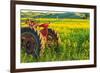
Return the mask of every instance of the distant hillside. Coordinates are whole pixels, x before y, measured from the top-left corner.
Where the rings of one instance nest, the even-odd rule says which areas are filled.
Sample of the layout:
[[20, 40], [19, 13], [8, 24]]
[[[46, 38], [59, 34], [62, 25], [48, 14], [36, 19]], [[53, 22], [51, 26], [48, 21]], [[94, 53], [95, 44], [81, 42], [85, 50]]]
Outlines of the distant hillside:
[[47, 13], [33, 12], [21, 12], [21, 17], [24, 18], [68, 18], [81, 19], [85, 19], [89, 18], [89, 13], [81, 13], [71, 12], [57, 13]]

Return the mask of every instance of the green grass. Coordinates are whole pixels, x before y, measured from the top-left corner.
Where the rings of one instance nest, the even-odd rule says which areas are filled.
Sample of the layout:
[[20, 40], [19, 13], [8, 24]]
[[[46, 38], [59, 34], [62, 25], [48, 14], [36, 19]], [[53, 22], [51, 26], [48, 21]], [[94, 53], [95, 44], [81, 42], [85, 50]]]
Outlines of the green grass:
[[23, 50], [22, 48], [21, 53], [21, 61], [22, 63], [35, 62], [39, 62], [54, 61], [61, 61], [76, 60], [88, 60], [89, 58], [89, 47], [90, 49], [89, 45], [90, 47], [89, 32], [89, 28], [85, 29], [87, 28], [83, 29], [85, 28], [72, 28], [74, 29], [68, 28], [63, 28], [63, 29], [59, 27], [59, 31], [60, 30], [63, 32], [58, 31], [60, 32], [58, 32], [60, 36], [61, 41], [61, 45], [60, 43], [58, 50], [59, 48], [59, 52], [57, 53], [53, 50], [52, 49], [47, 47], [46, 49], [45, 47], [45, 51], [43, 56], [38, 59], [38, 60], [31, 56], [32, 55], [27, 55], [24, 48]]

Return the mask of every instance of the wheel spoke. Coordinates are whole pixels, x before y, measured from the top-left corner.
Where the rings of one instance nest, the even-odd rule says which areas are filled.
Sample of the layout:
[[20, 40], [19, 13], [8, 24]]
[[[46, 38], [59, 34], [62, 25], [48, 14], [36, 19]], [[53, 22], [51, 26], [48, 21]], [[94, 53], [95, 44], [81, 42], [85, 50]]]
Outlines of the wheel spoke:
[[35, 43], [36, 45], [35, 41], [34, 36], [33, 36], [29, 33], [26, 33], [22, 34], [22, 41], [23, 39], [22, 44], [23, 44], [25, 48], [27, 53], [30, 54], [34, 54], [35, 53], [36, 54], [34, 50], [36, 48]]

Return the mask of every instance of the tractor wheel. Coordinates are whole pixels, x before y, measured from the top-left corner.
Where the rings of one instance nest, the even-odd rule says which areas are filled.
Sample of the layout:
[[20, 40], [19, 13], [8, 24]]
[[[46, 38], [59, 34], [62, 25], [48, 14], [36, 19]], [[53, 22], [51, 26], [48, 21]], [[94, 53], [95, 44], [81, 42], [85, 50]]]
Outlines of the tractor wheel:
[[52, 48], [50, 49], [54, 48], [54, 51], [57, 52], [59, 51], [58, 46], [59, 46], [60, 38], [57, 32], [51, 29], [48, 29], [48, 38], [46, 39], [48, 39], [47, 43], [49, 48]]
[[35, 29], [25, 28], [21, 28], [21, 48], [25, 49], [27, 54], [30, 54], [34, 56], [32, 57], [38, 58], [40, 54], [40, 53], [41, 43], [40, 45], [41, 42], [39, 34], [40, 33], [34, 30]]

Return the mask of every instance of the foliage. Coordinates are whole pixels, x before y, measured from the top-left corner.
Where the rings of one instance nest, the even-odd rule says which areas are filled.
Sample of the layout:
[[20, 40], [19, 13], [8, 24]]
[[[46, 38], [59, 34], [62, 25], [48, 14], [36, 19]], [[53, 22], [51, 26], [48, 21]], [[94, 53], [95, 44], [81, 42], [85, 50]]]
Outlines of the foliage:
[[[50, 48], [46, 47], [45, 50], [44, 55], [42, 56], [38, 59], [33, 58], [31, 55], [28, 55], [25, 53], [25, 49], [23, 49], [25, 48], [21, 49], [21, 62], [25, 63], [28, 62], [39, 62], [54, 61], [63, 61], [67, 60], [65, 61], [70, 60], [88, 60], [89, 58], [89, 54], [90, 42], [89, 38], [90, 40], [89, 36], [90, 38], [89, 32], [90, 34], [89, 28], [90, 28], [89, 24], [89, 20], [87, 19], [65, 19], [49, 18], [37, 18], [36, 20], [40, 23], [44, 23], [49, 21], [50, 23], [49, 28], [53, 29], [60, 35], [61, 43], [59, 44], [59, 48], [56, 49], [59, 49], [59, 52], [56, 53], [53, 48], [54, 47]], [[26, 24], [22, 22], [21, 25], [21, 27], [25, 27], [27, 26]], [[25, 20], [25, 18], [21, 18], [21, 20]]]

